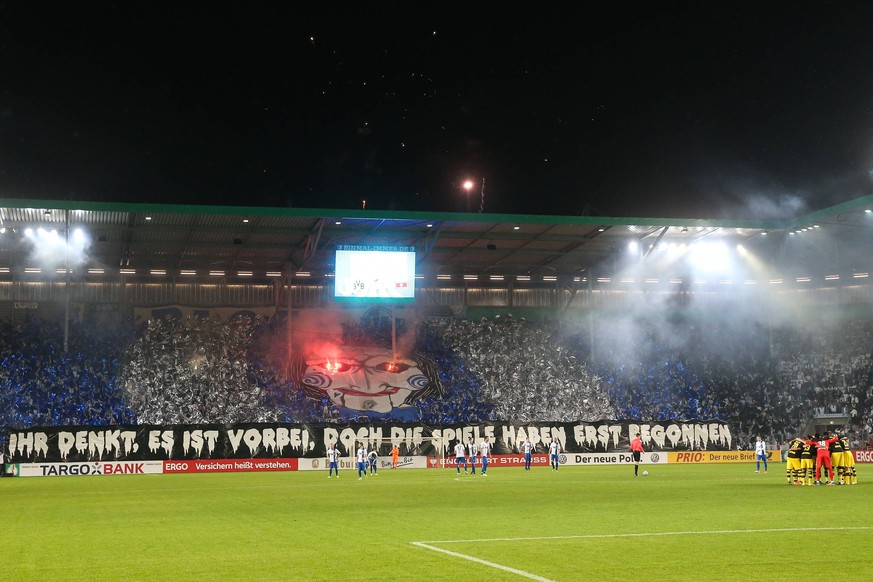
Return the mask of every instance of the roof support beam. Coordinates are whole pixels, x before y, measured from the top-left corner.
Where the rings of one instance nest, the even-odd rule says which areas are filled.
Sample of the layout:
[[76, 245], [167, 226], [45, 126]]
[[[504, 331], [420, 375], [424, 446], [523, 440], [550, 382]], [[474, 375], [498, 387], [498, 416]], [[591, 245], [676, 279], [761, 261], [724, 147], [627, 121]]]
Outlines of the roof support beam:
[[664, 226], [656, 239], [655, 242], [650, 245], [646, 250], [643, 256], [644, 260], [654, 250], [665, 235], [670, 227]]

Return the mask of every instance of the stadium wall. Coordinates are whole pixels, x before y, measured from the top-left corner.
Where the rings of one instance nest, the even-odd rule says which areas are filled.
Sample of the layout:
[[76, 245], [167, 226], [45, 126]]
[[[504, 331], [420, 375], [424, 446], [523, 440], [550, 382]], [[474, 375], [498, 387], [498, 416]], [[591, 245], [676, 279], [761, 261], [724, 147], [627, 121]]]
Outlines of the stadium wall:
[[[559, 311], [580, 312], [623, 309], [631, 305], [664, 305], [670, 298], [682, 298], [682, 302], [693, 302], [696, 307], [717, 309], [723, 302], [751, 298], [778, 303], [790, 298], [795, 304], [831, 307], [852, 317], [873, 316], [873, 285], [846, 285], [841, 287], [795, 288], [780, 290], [765, 289], [672, 290], [668, 288], [655, 290], [628, 288], [574, 288], [557, 285], [553, 287], [518, 287], [498, 288], [479, 286], [455, 287], [424, 286], [417, 289], [415, 307], [444, 306], [473, 312], [510, 309], [518, 311], [531, 310], [531, 314], [555, 314]], [[199, 308], [217, 306], [295, 308], [335, 306], [330, 285], [319, 284], [237, 283], [221, 280], [215, 283], [159, 282], [72, 282], [4, 281], [0, 281], [0, 318], [10, 320], [29, 311], [45, 317], [51, 314], [63, 313], [68, 291], [71, 304], [80, 316], [97, 311], [105, 313], [116, 309], [119, 316], [127, 316], [132, 306], [186, 305]]]

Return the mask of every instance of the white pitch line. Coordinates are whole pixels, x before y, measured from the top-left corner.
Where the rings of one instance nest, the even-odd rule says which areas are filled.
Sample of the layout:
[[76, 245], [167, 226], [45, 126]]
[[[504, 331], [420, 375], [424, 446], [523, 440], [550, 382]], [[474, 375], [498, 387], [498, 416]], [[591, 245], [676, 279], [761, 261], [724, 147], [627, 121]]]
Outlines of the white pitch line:
[[447, 554], [451, 556], [463, 559], [477, 563], [511, 573], [527, 578], [541, 582], [555, 582], [550, 579], [521, 570], [499, 564], [464, 554], [436, 547], [423, 542], [411, 542], [411, 544], [430, 550]]
[[[673, 536], [757, 533], [799, 532], [822, 531], [872, 530], [873, 526], [848, 526], [846, 527], [824, 527], [790, 528], [752, 529], [717, 530], [687, 531], [655, 532], [612, 534], [601, 534], [533, 537], [499, 538], [466, 539], [446, 540], [430, 540], [410, 543], [417, 545], [443, 543], [466, 543], [512, 541], [536, 541], [570, 539], [590, 539]], [[431, 548], [440, 551], [449, 552], [438, 548]]]
[[873, 530], [873, 526], [849, 526], [847, 527], [822, 527], [719, 530], [659, 532], [612, 534], [603, 534], [504, 538], [488, 538], [457, 540], [445, 540], [417, 541], [409, 542], [413, 545], [477, 563], [541, 582], [555, 582], [547, 578], [521, 570], [502, 565], [465, 554], [448, 550], [431, 545], [437, 543], [465, 543], [515, 541], [534, 541], [572, 539], [593, 539], [665, 536], [702, 535], [756, 533], [831, 531]]

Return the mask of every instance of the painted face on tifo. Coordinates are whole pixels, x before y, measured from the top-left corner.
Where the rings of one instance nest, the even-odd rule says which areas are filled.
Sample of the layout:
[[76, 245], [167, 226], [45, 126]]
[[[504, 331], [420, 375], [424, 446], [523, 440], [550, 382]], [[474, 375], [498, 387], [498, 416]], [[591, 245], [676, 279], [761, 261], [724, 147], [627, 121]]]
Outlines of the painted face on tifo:
[[382, 348], [341, 348], [337, 354], [327, 357], [311, 356], [306, 358], [306, 370], [302, 379], [306, 385], [324, 391], [330, 400], [339, 406], [354, 410], [366, 412], [386, 413], [396, 408], [409, 407], [405, 402], [411, 393], [427, 388], [428, 380], [414, 360], [404, 359], [394, 359], [390, 350]]

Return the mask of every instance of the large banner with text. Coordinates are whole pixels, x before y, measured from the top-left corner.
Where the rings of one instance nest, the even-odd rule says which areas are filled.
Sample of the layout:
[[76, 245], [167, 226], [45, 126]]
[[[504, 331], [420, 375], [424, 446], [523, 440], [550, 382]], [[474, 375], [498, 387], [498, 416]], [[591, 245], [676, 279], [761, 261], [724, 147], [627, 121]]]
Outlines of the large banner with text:
[[535, 453], [545, 452], [553, 440], [558, 442], [562, 453], [604, 453], [628, 451], [632, 439], [639, 432], [646, 451], [727, 451], [732, 449], [732, 434], [728, 425], [720, 422], [634, 422], [605, 420], [596, 422], [552, 423], [517, 423], [504, 422], [431, 426], [413, 423], [336, 425], [330, 424], [254, 423], [219, 425], [156, 425], [89, 427], [40, 427], [23, 430], [9, 430], [5, 447], [6, 461], [13, 463], [39, 462], [132, 461], [169, 460], [323, 458], [330, 445], [335, 445], [343, 456], [349, 456], [360, 442], [384, 455], [396, 446], [403, 456], [449, 456], [457, 442], [481, 444], [487, 438], [493, 454], [518, 454], [525, 441], [529, 439]]

